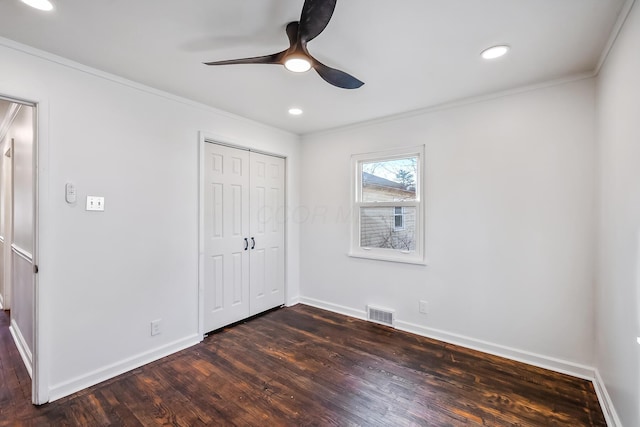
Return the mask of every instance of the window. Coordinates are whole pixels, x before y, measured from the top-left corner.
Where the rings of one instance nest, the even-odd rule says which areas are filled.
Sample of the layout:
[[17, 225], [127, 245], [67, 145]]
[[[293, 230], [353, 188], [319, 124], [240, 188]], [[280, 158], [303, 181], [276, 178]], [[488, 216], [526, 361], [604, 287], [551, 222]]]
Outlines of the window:
[[424, 264], [423, 219], [422, 175], [423, 147], [388, 152], [357, 155], [352, 156], [353, 193], [352, 200], [353, 207], [351, 256], [402, 262]]
[[394, 207], [394, 230], [396, 231], [400, 231], [404, 230], [404, 207]]

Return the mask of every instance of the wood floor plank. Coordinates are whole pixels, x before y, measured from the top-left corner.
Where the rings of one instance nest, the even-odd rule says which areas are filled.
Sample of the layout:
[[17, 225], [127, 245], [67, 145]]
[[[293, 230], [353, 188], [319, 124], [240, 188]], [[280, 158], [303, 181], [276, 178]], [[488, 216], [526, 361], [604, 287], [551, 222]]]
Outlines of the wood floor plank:
[[495, 426], [606, 426], [593, 386], [590, 382], [539, 368], [306, 306], [298, 306], [277, 310], [211, 334], [202, 343], [60, 400], [38, 407], [30, 404], [30, 380], [8, 331], [8, 314], [0, 312], [0, 426], [209, 426]]

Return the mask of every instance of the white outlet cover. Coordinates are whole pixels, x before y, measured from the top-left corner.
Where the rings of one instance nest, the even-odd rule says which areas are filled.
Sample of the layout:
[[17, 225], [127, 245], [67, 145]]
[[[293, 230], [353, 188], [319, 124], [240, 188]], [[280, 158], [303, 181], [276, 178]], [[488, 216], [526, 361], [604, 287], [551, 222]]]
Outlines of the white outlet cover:
[[423, 314], [427, 314], [428, 310], [428, 305], [427, 301], [422, 300], [420, 301], [419, 302], [419, 312]]
[[160, 324], [161, 320], [159, 319], [151, 322], [151, 335], [154, 336], [160, 334], [161, 330], [160, 328]]

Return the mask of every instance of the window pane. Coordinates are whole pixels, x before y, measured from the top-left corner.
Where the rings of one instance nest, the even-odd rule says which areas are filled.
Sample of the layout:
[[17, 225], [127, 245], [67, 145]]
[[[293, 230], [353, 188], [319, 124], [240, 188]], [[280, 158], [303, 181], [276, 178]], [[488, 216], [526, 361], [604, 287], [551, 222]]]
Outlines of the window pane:
[[412, 200], [416, 200], [417, 157], [409, 157], [400, 159], [366, 162], [362, 162], [362, 201], [367, 202], [403, 201]]
[[[364, 207], [360, 209], [360, 243], [361, 247], [375, 248], [382, 248], [414, 251], [416, 243], [416, 207], [405, 207], [402, 215], [395, 215], [395, 208], [391, 207]], [[403, 223], [401, 228], [396, 227], [397, 222], [396, 218], [402, 218]]]
[[402, 228], [404, 227], [404, 223], [403, 219], [404, 219], [402, 214], [396, 214], [395, 217], [395, 228], [398, 229]]

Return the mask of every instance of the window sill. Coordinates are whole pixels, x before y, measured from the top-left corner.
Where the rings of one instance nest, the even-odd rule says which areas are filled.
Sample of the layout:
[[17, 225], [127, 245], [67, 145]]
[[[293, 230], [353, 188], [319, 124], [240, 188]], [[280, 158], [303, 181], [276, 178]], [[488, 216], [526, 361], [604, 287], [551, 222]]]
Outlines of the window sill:
[[413, 257], [393, 256], [381, 254], [371, 253], [353, 252], [349, 252], [347, 255], [350, 257], [374, 260], [417, 265], [427, 266], [428, 264], [425, 260]]

